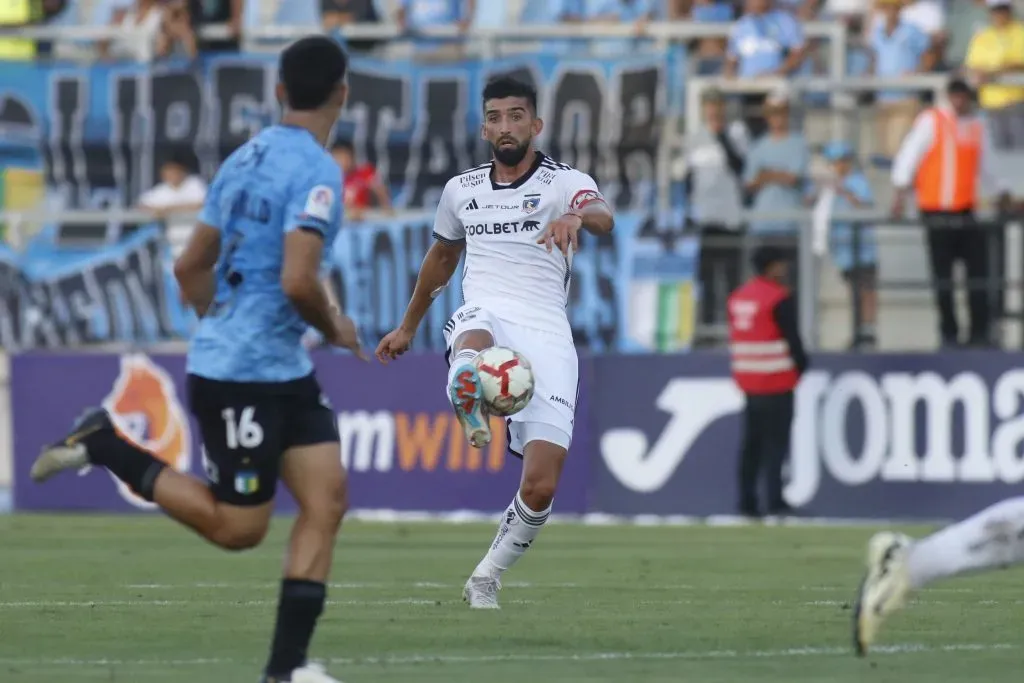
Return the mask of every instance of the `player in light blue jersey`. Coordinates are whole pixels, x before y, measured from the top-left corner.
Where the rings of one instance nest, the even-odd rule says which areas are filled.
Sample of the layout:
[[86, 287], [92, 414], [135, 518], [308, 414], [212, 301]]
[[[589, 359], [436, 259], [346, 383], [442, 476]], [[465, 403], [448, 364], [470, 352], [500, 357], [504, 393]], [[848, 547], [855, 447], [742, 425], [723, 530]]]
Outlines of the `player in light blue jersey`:
[[341, 464], [335, 414], [319, 386], [301, 337], [312, 325], [329, 344], [350, 349], [364, 359], [353, 322], [332, 306], [320, 274], [340, 226], [343, 175], [324, 147], [346, 99], [347, 58], [337, 43], [319, 35], [297, 41], [282, 53], [277, 94], [286, 111], [280, 124], [263, 131], [232, 154], [217, 173], [189, 244], [174, 267], [183, 294], [201, 318], [188, 353], [189, 402], [201, 430], [205, 452], [207, 484], [172, 469], [118, 434], [109, 414], [101, 408], [88, 411], [66, 438], [44, 449], [31, 472], [40, 483], [61, 471], [92, 465], [102, 466], [175, 519], [224, 549], [241, 550], [256, 547], [267, 533], [279, 476], [300, 507], [288, 550], [270, 656], [263, 675], [264, 683], [339, 683], [320, 667], [307, 662], [307, 649], [325, 602], [325, 583], [330, 571], [334, 541], [346, 508], [346, 476]]

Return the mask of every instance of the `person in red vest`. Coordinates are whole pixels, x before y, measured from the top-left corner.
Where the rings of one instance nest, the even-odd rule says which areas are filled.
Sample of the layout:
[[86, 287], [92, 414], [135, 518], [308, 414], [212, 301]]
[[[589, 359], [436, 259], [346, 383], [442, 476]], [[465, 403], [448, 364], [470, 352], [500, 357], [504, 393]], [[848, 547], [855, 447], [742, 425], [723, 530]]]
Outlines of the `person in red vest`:
[[755, 251], [753, 263], [757, 274], [730, 295], [728, 302], [728, 311], [731, 364], [734, 380], [745, 395], [744, 432], [739, 467], [739, 511], [746, 516], [759, 517], [758, 490], [759, 475], [763, 471], [767, 489], [767, 514], [784, 515], [792, 511], [783, 498], [782, 468], [789, 451], [791, 427], [794, 415], [794, 391], [809, 362], [799, 334], [797, 309], [794, 296], [786, 285], [789, 267], [785, 252], [776, 247], [764, 246]]
[[344, 174], [344, 204], [346, 217], [356, 221], [363, 218], [367, 210], [375, 207], [385, 212], [392, 213], [391, 197], [387, 187], [379, 178], [375, 167], [371, 163], [357, 164], [352, 143], [345, 141], [337, 141], [330, 152]]

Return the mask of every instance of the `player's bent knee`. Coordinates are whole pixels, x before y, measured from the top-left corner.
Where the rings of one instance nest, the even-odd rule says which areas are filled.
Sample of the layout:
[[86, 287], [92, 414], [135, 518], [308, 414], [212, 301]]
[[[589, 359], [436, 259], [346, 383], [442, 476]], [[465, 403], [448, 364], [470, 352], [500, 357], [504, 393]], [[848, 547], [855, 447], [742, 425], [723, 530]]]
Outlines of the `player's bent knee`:
[[471, 349], [479, 351], [489, 348], [495, 345], [494, 337], [489, 330], [480, 328], [468, 330], [460, 334], [452, 346], [456, 352], [463, 349]]
[[241, 528], [225, 527], [218, 529], [211, 541], [220, 547], [226, 550], [239, 552], [252, 549], [260, 545], [267, 534], [268, 526], [258, 527]]
[[210, 541], [221, 548], [231, 551], [243, 551], [257, 547], [267, 535], [274, 504], [272, 500], [257, 506], [244, 506], [219, 504], [216, 511], [215, 524], [210, 533], [205, 534]]

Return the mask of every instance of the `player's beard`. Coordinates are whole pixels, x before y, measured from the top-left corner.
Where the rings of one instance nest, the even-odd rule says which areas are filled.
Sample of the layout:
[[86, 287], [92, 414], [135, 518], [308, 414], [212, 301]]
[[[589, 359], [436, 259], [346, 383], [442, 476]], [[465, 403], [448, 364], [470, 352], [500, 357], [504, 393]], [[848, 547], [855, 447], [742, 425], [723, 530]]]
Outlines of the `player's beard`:
[[511, 146], [492, 145], [492, 151], [495, 159], [503, 165], [513, 167], [517, 165], [524, 159], [530, 148], [532, 140], [528, 140], [513, 147]]

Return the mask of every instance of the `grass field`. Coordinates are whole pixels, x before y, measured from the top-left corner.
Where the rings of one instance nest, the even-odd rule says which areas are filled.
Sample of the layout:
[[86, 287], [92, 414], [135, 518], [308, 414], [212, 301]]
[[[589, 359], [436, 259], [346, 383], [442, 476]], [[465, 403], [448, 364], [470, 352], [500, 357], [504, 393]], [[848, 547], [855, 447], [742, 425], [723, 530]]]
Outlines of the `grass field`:
[[[531, 681], [758, 683], [1020, 681], [1024, 668], [1020, 629], [1024, 612], [1024, 573], [1006, 572], [952, 582], [920, 594], [913, 608], [893, 622], [884, 637], [889, 649], [863, 661], [849, 654], [849, 601], [859, 577], [861, 549], [871, 529], [784, 527], [590, 527], [553, 524], [507, 580], [501, 612], [470, 612], [460, 600], [461, 584], [492, 536], [491, 526], [348, 523], [339, 547], [328, 608], [312, 650], [346, 683], [435, 682], [516, 683]], [[264, 659], [273, 615], [286, 519], [280, 519], [261, 550], [230, 556], [209, 547], [161, 518], [0, 516], [0, 680], [4, 683], [134, 682], [254, 683]]]

